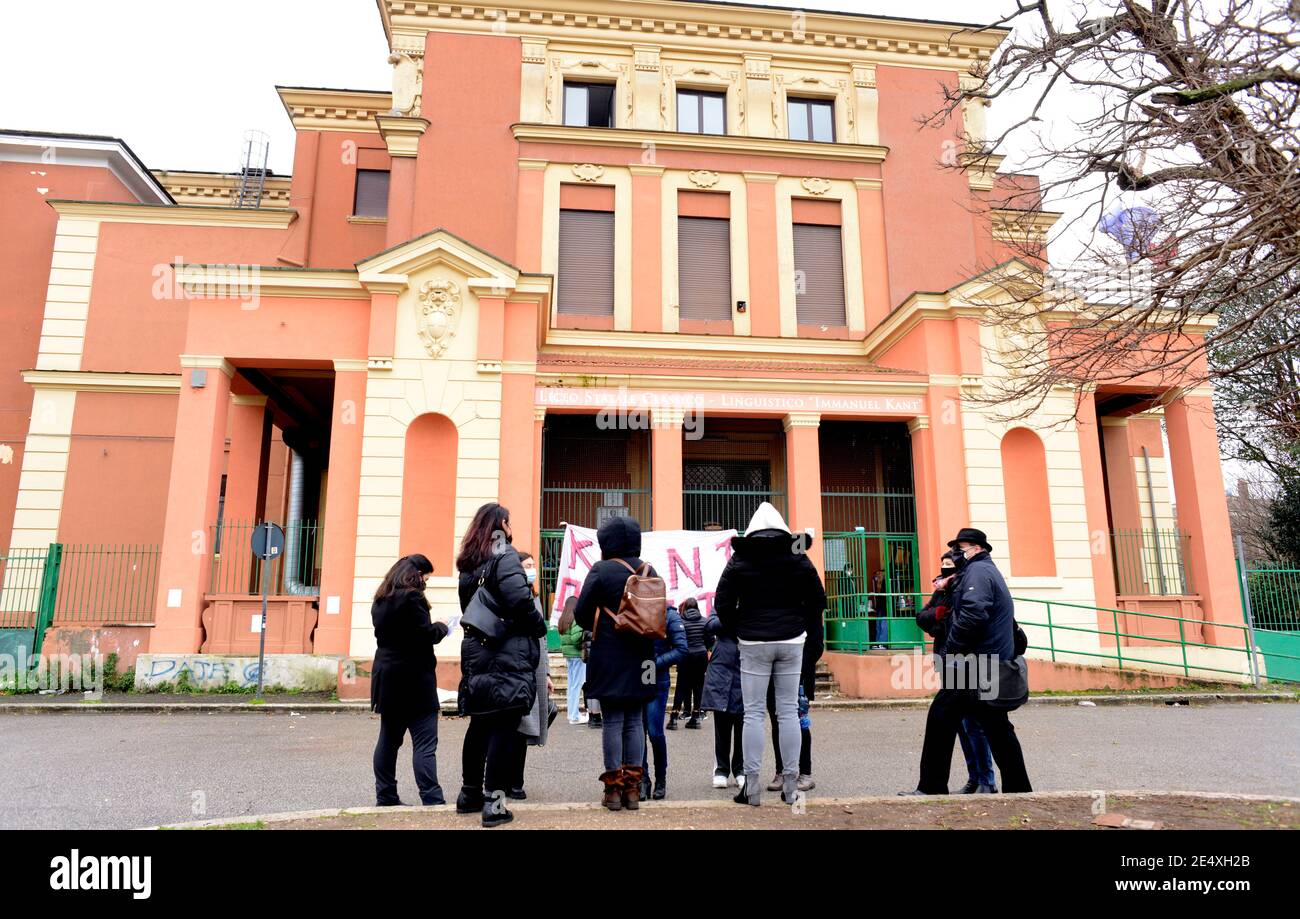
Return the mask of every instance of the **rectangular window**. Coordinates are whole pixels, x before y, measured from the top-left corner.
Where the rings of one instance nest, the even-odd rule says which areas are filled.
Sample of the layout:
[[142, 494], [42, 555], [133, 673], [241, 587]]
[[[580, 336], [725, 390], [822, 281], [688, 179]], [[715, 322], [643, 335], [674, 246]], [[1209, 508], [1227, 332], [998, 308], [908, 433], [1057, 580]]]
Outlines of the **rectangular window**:
[[614, 213], [609, 212], [578, 210], [560, 210], [559, 260], [557, 282], [557, 310], [561, 315], [612, 317], [614, 312], [615, 280]]
[[794, 247], [797, 321], [801, 325], [824, 326], [833, 328], [846, 326], [845, 292], [841, 226], [794, 224]]
[[357, 169], [356, 176], [353, 216], [383, 218], [387, 218], [390, 178], [390, 172], [386, 170]]
[[834, 102], [825, 100], [789, 97], [788, 102], [788, 128], [789, 140], [809, 140], [821, 142], [835, 142], [834, 117]]
[[683, 216], [678, 219], [678, 253], [680, 318], [685, 321], [698, 320], [730, 321], [732, 317], [730, 223], [728, 219]]
[[679, 132], [722, 135], [726, 133], [726, 94], [693, 90], [679, 90], [677, 96], [677, 111], [678, 115], [677, 128]]
[[564, 86], [564, 124], [569, 126], [614, 128], [615, 124], [614, 116], [615, 88], [612, 84], [566, 82]]

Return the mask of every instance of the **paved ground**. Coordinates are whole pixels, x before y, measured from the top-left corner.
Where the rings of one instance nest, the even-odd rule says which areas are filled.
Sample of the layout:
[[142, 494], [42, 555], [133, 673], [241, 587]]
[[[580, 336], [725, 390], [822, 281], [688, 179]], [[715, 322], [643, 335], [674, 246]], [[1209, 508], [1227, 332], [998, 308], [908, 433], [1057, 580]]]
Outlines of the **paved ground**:
[[[126, 828], [199, 819], [373, 804], [371, 753], [378, 723], [368, 713], [296, 716], [231, 714], [127, 715], [88, 714], [0, 715], [0, 828]], [[1196, 706], [1030, 706], [1013, 716], [1038, 790], [1147, 789], [1300, 795], [1300, 706], [1255, 703]], [[818, 712], [813, 720], [816, 797], [886, 794], [914, 786], [924, 719], [924, 710]], [[589, 801], [598, 794], [599, 732], [558, 722], [548, 747], [530, 752], [527, 785], [532, 802]], [[669, 790], [673, 798], [699, 800], [723, 796], [708, 786], [712, 767], [712, 722], [704, 730], [671, 732]], [[449, 797], [456, 792], [464, 722], [447, 718], [442, 725], [441, 778]], [[408, 749], [398, 761], [402, 799], [415, 800]], [[954, 785], [962, 781], [960, 752], [954, 756]]]

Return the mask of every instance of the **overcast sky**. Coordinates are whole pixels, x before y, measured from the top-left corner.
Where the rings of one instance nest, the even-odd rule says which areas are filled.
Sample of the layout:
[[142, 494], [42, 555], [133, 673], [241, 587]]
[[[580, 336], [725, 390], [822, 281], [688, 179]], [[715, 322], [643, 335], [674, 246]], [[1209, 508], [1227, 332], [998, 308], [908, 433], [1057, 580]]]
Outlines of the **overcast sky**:
[[[150, 168], [235, 171], [243, 132], [253, 127], [271, 135], [271, 169], [286, 175], [292, 168], [293, 132], [273, 87], [280, 85], [384, 90], [391, 86], [385, 38], [375, 0], [225, 0], [218, 4], [181, 0], [3, 0], [0, 19], [0, 128], [107, 135], [123, 138]], [[1012, 5], [1010, 0], [813, 0], [803, 8], [976, 22]]]

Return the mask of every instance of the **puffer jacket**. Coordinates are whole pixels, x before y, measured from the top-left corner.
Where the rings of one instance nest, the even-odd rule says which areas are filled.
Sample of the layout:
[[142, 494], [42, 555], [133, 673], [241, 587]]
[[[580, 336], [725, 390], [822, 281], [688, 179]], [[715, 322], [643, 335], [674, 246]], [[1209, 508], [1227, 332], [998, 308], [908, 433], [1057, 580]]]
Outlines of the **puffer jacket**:
[[689, 654], [705, 653], [707, 649], [705, 637], [705, 620], [697, 607], [691, 607], [680, 613], [685, 631]]
[[461, 572], [459, 582], [459, 600], [463, 612], [478, 589], [478, 578], [488, 575], [483, 586], [492, 592], [507, 626], [506, 634], [498, 640], [491, 640], [467, 626], [461, 648], [461, 679], [458, 702], [461, 714], [474, 715], [513, 712], [523, 715], [533, 707], [537, 694], [537, 671], [541, 655], [539, 639], [546, 636], [547, 626], [535, 602], [516, 550], [508, 546], [501, 554], [485, 562], [472, 572]]
[[575, 621], [568, 631], [560, 633], [561, 651], [565, 658], [581, 658], [584, 630]]
[[683, 621], [676, 608], [669, 604], [666, 613], [666, 639], [655, 639], [654, 645], [656, 682], [659, 691], [667, 691], [671, 682], [671, 667], [681, 662], [687, 655], [688, 644], [687, 633]]
[[763, 529], [751, 535], [732, 538], [733, 555], [722, 573], [714, 599], [714, 607], [723, 625], [743, 641], [782, 641], [795, 638], [803, 633], [820, 644], [823, 633], [823, 615], [827, 605], [826, 595], [819, 574], [806, 553], [811, 538], [803, 534], [798, 537], [780, 529]]
[[705, 624], [706, 634], [715, 640], [707, 667], [702, 696], [701, 707], [708, 711], [723, 712], [734, 715], [743, 714], [744, 708], [740, 678], [739, 644], [734, 633], [726, 630], [717, 614], [710, 617]]

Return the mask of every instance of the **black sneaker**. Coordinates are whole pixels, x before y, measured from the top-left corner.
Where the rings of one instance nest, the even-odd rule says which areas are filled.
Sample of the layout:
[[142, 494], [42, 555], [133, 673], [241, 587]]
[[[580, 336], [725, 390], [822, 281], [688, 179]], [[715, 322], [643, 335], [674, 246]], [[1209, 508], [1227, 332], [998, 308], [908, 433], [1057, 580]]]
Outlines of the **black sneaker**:
[[600, 730], [602, 727], [602, 717], [600, 713], [594, 713], [589, 716], [588, 727], [590, 728]]
[[526, 800], [527, 796], [525, 791], [522, 787], [510, 789], [507, 793], [508, 797], [514, 800]]
[[701, 729], [701, 722], [697, 712], [697, 714], [692, 714], [685, 724], [685, 728], [690, 729]]
[[491, 828], [511, 822], [514, 816], [512, 812], [495, 802], [487, 802], [482, 809], [482, 827]]
[[981, 787], [980, 783], [976, 780], [970, 779], [961, 789], [957, 790], [957, 794], [967, 795], [976, 793]]
[[676, 730], [677, 728], [678, 717], [679, 717], [677, 712], [672, 712], [666, 727], [667, 730]]

